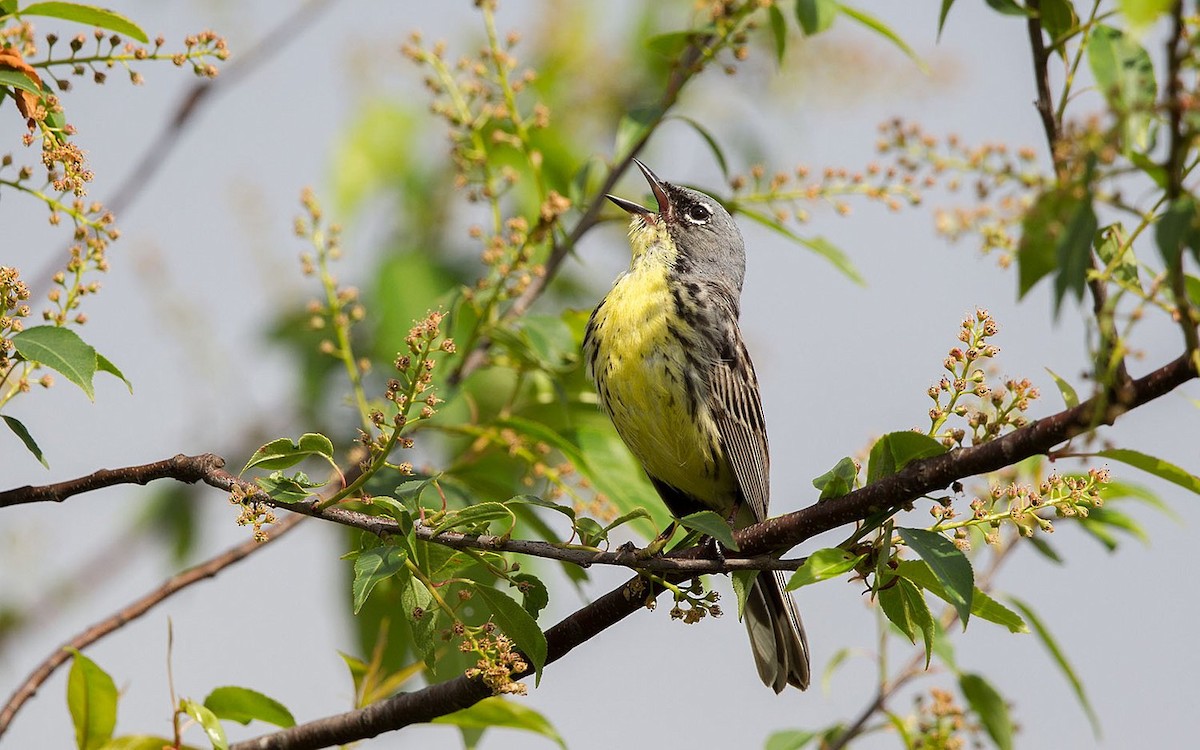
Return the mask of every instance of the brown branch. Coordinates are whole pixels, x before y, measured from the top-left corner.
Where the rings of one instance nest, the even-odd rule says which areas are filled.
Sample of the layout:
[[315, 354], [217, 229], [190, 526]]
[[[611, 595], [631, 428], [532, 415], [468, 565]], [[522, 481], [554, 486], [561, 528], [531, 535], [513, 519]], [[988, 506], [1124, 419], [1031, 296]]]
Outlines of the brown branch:
[[[1185, 55], [1185, 31], [1182, 0], [1176, 0], [1172, 12], [1172, 33], [1167, 43], [1168, 73], [1166, 96], [1169, 124], [1169, 143], [1164, 165], [1167, 180], [1166, 195], [1168, 206], [1172, 206], [1182, 193], [1184, 157], [1190, 145], [1184, 133], [1181, 69]], [[1196, 329], [1199, 321], [1189, 301], [1184, 270], [1184, 248], [1181, 240], [1178, 247], [1172, 248], [1174, 255], [1168, 271], [1181, 329], [1187, 351], [1200, 361], [1200, 332]]]
[[[752, 556], [790, 548], [819, 533], [862, 520], [875, 513], [899, 509], [926, 494], [943, 489], [956, 480], [1006, 467], [1028, 457], [1047, 454], [1057, 445], [1100, 424], [1112, 424], [1125, 411], [1155, 400], [1198, 375], [1187, 354], [1130, 383], [1128, 403], [1115, 405], [1099, 395], [1075, 407], [1037, 421], [993, 441], [914, 462], [898, 472], [839, 498], [823, 501], [796, 512], [768, 520], [735, 533], [741, 554]], [[488, 691], [477, 681], [461, 677], [422, 690], [396, 696], [361, 710], [333, 716], [239, 744], [237, 748], [318, 748], [369, 737], [464, 708], [487, 696]], [[182, 456], [141, 466], [99, 471], [89, 476], [44, 487], [27, 487], [0, 493], [0, 505], [37, 501], [60, 501], [68, 496], [120, 483], [144, 483], [162, 477], [192, 482], [200, 480], [227, 491], [243, 481], [223, 470], [223, 460], [210, 454], [192, 457]], [[641, 608], [649, 595], [638, 577], [572, 614], [546, 632], [549, 651], [547, 663], [553, 662], [590, 638]], [[328, 520], [357, 526], [382, 535], [393, 533], [392, 521], [338, 508], [317, 511], [313, 503], [278, 506]], [[704, 552], [695, 548], [679, 553], [679, 558], [696, 559]], [[696, 573], [674, 571], [666, 577], [682, 581]]]
[[221, 554], [171, 577], [158, 587], [122, 609], [89, 627], [57, 648], [32, 671], [13, 693], [0, 711], [0, 738], [4, 734], [22, 705], [33, 697], [41, 686], [56, 670], [71, 658], [68, 648], [82, 650], [109, 634], [143, 615], [154, 607], [179, 591], [193, 584], [214, 576], [224, 569], [263, 548], [266, 544], [279, 538], [304, 520], [304, 516], [294, 515], [274, 526], [266, 543], [249, 540], [231, 548]]
[[1027, 20], [1027, 28], [1033, 59], [1037, 98], [1035, 105], [1040, 117], [1056, 168], [1058, 173], [1056, 149], [1061, 133], [1061, 124], [1056, 119], [1051, 99], [1047, 62], [1049, 54], [1045, 47], [1040, 12], [1040, 0], [1028, 0], [1027, 6], [1030, 13]]
[[[1050, 52], [1045, 48], [1040, 11], [1040, 0], [1028, 0], [1027, 6], [1030, 12], [1026, 23], [1032, 56], [1037, 98], [1034, 104], [1041, 120], [1056, 177], [1060, 183], [1065, 177], [1065, 166], [1061, 160], [1058, 148], [1062, 133], [1062, 125], [1057, 116], [1051, 100], [1048, 66]], [[1096, 319], [1102, 344], [1101, 350], [1097, 358], [1097, 367], [1109, 361], [1118, 344], [1117, 337], [1112, 328], [1111, 319], [1112, 311], [1108, 309], [1108, 297], [1106, 284], [1098, 276], [1099, 271], [1094, 252], [1089, 251], [1089, 276], [1087, 284], [1092, 299], [1093, 314]], [[1124, 401], [1128, 396], [1129, 377], [1124, 356], [1117, 358], [1113, 373], [1113, 380], [1110, 386], [1117, 401]], [[1097, 372], [1097, 381], [1104, 384], [1107, 380]]]
[[[819, 533], [866, 518], [876, 512], [897, 509], [928, 493], [947, 487], [954, 481], [1007, 466], [1035, 455], [1045, 455], [1056, 445], [1101, 423], [1110, 425], [1126, 410], [1097, 396], [1076, 407], [1035, 422], [988, 443], [913, 462], [899, 472], [839, 498], [818, 503], [800, 511], [766, 521], [735, 533], [739, 546], [744, 554], [758, 554], [773, 549], [787, 549]], [[232, 750], [308, 750], [369, 738], [469, 706], [487, 696], [489, 692], [476, 680], [460, 677], [413, 692], [401, 694], [359, 710], [328, 717], [233, 745]], [[546, 631], [549, 665], [600, 632], [643, 607], [647, 595], [635, 579], [573, 613]], [[1135, 408], [1164, 395], [1197, 375], [1186, 355], [1130, 383], [1129, 408]], [[1098, 407], [1104, 411], [1099, 417], [1091, 413]]]
[[144, 485], [155, 480], [167, 478], [194, 484], [224, 466], [224, 459], [212, 454], [189, 456], [179, 454], [172, 458], [148, 464], [112, 469], [102, 469], [86, 476], [54, 484], [39, 486], [25, 486], [0, 492], [0, 508], [35, 502], [60, 502], [74, 495], [121, 484], [137, 484]]
[[[616, 183], [627, 170], [671, 107], [676, 103], [683, 88], [703, 67], [698, 65], [708, 47], [717, 37], [706, 35], [692, 42], [682, 54], [671, 74], [663, 93], [655, 107], [655, 116], [643, 134], [608, 172], [593, 201], [565, 238], [554, 243], [544, 265], [544, 273], [534, 277], [503, 315], [502, 320], [511, 320], [523, 315], [541, 295], [551, 280], [555, 277], [563, 262], [583, 236], [598, 223], [605, 203], [602, 196], [612, 190]], [[449, 377], [452, 385], [460, 382], [485, 363], [491, 340], [484, 337], [466, 356], [462, 365]]]
[[[110, 470], [100, 470], [84, 477], [44, 486], [27, 486], [0, 492], [0, 508], [34, 502], [60, 502], [72, 496], [119, 484], [146, 484], [157, 479], [172, 479], [188, 483], [200, 481], [227, 492], [237, 486], [253, 501], [360, 530], [382, 537], [400, 534], [396, 520], [339, 507], [321, 508], [319, 499], [296, 503], [280, 503], [255, 485], [224, 470], [224, 459], [212, 453], [194, 456], [179, 455], [159, 462]], [[495, 535], [465, 534], [453, 531], [435, 532], [433, 527], [418, 523], [415, 528], [417, 539], [453, 548], [522, 554], [574, 564], [585, 568], [595, 565], [615, 565], [652, 573], [720, 574], [741, 570], [795, 570], [804, 563], [803, 559], [777, 559], [767, 554], [740, 557], [728, 554], [725, 560], [701, 559], [681, 554], [640, 559], [634, 551], [619, 550], [612, 552], [540, 541], [503, 538]]]

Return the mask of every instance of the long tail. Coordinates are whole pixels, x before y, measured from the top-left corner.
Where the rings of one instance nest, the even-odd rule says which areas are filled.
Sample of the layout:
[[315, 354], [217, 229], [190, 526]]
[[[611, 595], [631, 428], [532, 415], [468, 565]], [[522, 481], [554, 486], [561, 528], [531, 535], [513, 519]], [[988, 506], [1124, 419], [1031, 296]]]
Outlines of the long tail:
[[778, 693], [790, 684], [802, 690], [808, 687], [810, 680], [810, 663], [808, 643], [799, 614], [790, 595], [785, 592], [783, 574], [778, 571], [764, 571], [757, 578], [747, 598], [744, 615], [759, 676], [765, 684]]

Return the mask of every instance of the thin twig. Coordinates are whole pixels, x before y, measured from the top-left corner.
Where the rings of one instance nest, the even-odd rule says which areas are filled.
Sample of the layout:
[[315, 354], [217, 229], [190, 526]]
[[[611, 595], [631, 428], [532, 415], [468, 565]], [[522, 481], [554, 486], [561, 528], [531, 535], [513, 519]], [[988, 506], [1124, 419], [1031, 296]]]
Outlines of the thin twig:
[[33, 670], [17, 688], [0, 711], [0, 737], [3, 735], [24, 703], [34, 696], [41, 686], [57, 669], [71, 658], [70, 649], [82, 650], [109, 634], [145, 614], [151, 609], [179, 591], [193, 584], [214, 576], [226, 568], [265, 547], [267, 543], [278, 539], [304, 520], [304, 516], [294, 515], [274, 526], [266, 543], [249, 540], [231, 548], [221, 554], [171, 577], [155, 589], [115, 613], [92, 625], [58, 647]]
[[[612, 190], [616, 183], [627, 170], [671, 107], [675, 104], [682, 90], [691, 78], [702, 69], [696, 65], [702, 59], [705, 49], [716, 37], [707, 35], [691, 43], [681, 56], [678, 64], [674, 69], [655, 108], [656, 115], [643, 133], [609, 170], [595, 197], [571, 230], [564, 238], [554, 243], [544, 265], [544, 273], [534, 276], [526, 288], [513, 302], [503, 315], [502, 320], [512, 320], [524, 314], [541, 295], [560, 269], [561, 265], [585, 234], [598, 223], [605, 203], [602, 196]], [[484, 337], [466, 356], [461, 367], [450, 376], [451, 385], [460, 382], [486, 362], [491, 340]]]
[[[306, 27], [313, 23], [333, 0], [308, 0], [289, 15], [258, 42], [241, 54], [235, 54], [215, 78], [195, 81], [179, 101], [173, 113], [143, 151], [133, 168], [116, 187], [105, 203], [106, 208], [118, 215], [136, 202], [150, 184], [153, 178], [168, 161], [167, 157], [177, 146], [184, 131], [206, 103], [213, 99], [212, 94], [230, 88], [260, 68], [294, 41]], [[49, 264], [45, 272], [45, 278], [37, 280], [37, 287], [49, 287], [51, 276], [60, 265]]]

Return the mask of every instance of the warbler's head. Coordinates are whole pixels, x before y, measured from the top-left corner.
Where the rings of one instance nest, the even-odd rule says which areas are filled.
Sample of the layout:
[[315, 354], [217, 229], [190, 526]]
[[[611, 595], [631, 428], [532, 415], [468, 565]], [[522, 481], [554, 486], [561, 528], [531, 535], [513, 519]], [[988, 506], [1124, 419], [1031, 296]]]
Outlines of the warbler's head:
[[745, 262], [745, 247], [740, 231], [730, 215], [717, 200], [700, 192], [664, 182], [639, 160], [633, 159], [649, 184], [658, 205], [657, 212], [617, 196], [607, 195], [608, 199], [633, 216], [632, 238], [635, 255], [645, 252], [656, 240], [668, 242], [675, 252], [673, 264], [676, 271], [684, 275], [696, 274], [731, 284], [740, 292], [744, 280]]

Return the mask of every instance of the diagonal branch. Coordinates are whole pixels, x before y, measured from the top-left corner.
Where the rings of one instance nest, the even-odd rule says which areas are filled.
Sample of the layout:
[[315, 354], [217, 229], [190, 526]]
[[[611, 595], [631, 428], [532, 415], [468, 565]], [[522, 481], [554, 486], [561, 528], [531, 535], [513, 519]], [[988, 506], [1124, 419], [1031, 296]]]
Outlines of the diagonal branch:
[[[900, 508], [925, 494], [948, 486], [954, 481], [1010, 465], [1031, 456], [1047, 454], [1055, 445], [1092, 429], [1097, 423], [1112, 424], [1126, 409], [1105, 400], [1102, 394], [1072, 408], [1028, 425], [991, 442], [912, 462], [899, 472], [835, 500], [825, 501], [737, 532], [736, 538], [743, 553], [756, 554], [767, 550], [789, 548], [817, 534], [862, 519], [880, 511]], [[463, 676], [413, 692], [400, 694], [365, 708], [321, 719], [233, 745], [230, 750], [310, 750], [366, 738], [431, 719], [474, 704], [490, 694], [480, 682]], [[642, 607], [648, 593], [636, 578], [575, 612], [547, 630], [548, 665]], [[1198, 375], [1186, 355], [1130, 383], [1128, 408], [1135, 408], [1160, 397]]]
[[248, 540], [200, 564], [174, 575], [158, 587], [117, 612], [94, 624], [61, 645], [37, 666], [17, 688], [0, 710], [0, 738], [4, 734], [17, 713], [55, 671], [71, 658], [70, 649], [81, 650], [143, 615], [157, 605], [184, 588], [216, 575], [224, 569], [261, 549], [269, 542], [277, 539], [304, 520], [303, 516], [295, 515], [274, 526], [267, 542]]

